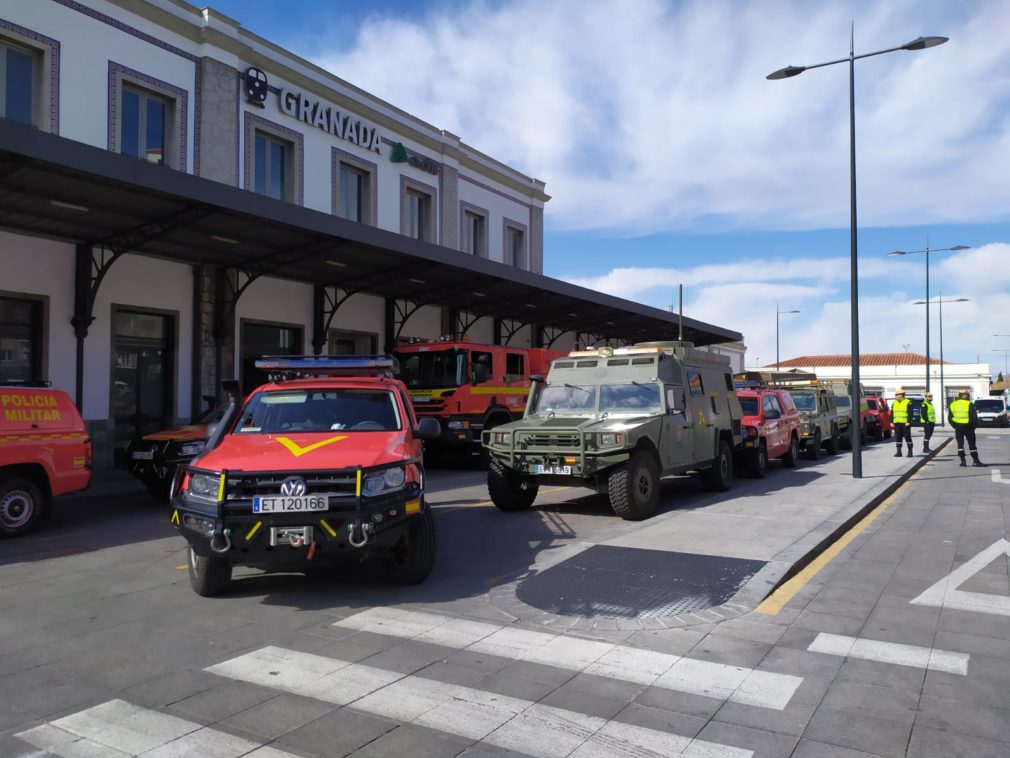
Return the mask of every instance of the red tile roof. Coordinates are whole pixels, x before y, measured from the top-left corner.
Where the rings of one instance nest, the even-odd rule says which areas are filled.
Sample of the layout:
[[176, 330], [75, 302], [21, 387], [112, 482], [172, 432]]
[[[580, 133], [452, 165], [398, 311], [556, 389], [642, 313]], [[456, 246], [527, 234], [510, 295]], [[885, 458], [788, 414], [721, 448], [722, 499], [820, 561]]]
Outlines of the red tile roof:
[[[914, 353], [885, 353], [881, 354], [860, 354], [860, 366], [922, 365], [926, 365], [926, 356]], [[851, 354], [832, 354], [830, 355], [816, 355], [802, 356], [781, 361], [777, 366], [785, 368], [813, 366], [822, 367], [839, 367], [851, 365]], [[939, 364], [940, 360], [934, 357], [930, 357], [930, 364]], [[765, 366], [765, 368], [774, 368], [776, 364], [772, 363]], [[943, 363], [950, 364], [949, 360]]]

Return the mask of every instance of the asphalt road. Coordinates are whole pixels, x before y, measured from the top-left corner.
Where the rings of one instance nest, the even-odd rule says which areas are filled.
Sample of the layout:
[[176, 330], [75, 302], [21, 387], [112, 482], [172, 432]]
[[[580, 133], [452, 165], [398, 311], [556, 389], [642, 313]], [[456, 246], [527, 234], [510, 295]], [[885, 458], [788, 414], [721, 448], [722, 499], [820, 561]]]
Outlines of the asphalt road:
[[[435, 574], [420, 588], [390, 587], [369, 563], [306, 574], [268, 575], [242, 570], [229, 596], [208, 600], [192, 595], [183, 569], [183, 542], [167, 524], [164, 509], [135, 494], [73, 501], [38, 535], [0, 543], [0, 756], [220, 755], [225, 756], [559, 755], [898, 756], [1010, 755], [1010, 577], [1006, 541], [1010, 496], [1010, 434], [1002, 430], [979, 434], [982, 459], [1005, 466], [961, 469], [950, 446], [893, 496], [838, 554], [801, 574], [756, 611], [725, 620], [665, 628], [637, 624], [562, 628], [520, 620], [493, 600], [497, 589], [521, 586], [627, 528], [597, 495], [545, 491], [529, 514], [501, 514], [488, 503], [481, 472], [435, 470], [428, 487], [443, 543]], [[769, 497], [804, 472], [843, 477], [815, 463], [794, 472], [779, 471], [718, 498]], [[694, 480], [674, 480], [664, 486], [664, 509], [689, 509], [713, 502]], [[658, 586], [683, 580], [669, 565], [654, 577]]]

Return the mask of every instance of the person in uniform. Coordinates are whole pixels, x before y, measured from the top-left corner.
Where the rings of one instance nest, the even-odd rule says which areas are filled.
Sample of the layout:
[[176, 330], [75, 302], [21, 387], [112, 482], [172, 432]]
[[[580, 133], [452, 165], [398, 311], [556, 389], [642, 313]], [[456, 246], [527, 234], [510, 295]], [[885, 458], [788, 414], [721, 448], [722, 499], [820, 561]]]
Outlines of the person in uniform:
[[921, 405], [920, 412], [920, 418], [922, 422], [924, 431], [923, 449], [923, 453], [929, 453], [931, 450], [929, 443], [935, 427], [936, 415], [935, 407], [932, 394], [927, 391], [924, 395], [924, 399]]
[[894, 427], [894, 433], [896, 444], [896, 452], [894, 457], [902, 457], [902, 441], [904, 440], [907, 444], [908, 457], [913, 457], [913, 446], [911, 438], [911, 428], [909, 424], [910, 402], [905, 396], [904, 388], [898, 388], [895, 393], [895, 398], [891, 404], [892, 423]]
[[968, 390], [960, 390], [956, 399], [951, 402], [948, 411], [948, 418], [955, 432], [960, 466], [966, 466], [966, 459], [964, 449], [964, 442], [967, 437], [970, 454], [972, 458], [974, 467], [985, 466], [979, 459], [976, 447], [976, 437], [975, 432], [978, 422], [976, 409], [968, 398], [969, 394]]

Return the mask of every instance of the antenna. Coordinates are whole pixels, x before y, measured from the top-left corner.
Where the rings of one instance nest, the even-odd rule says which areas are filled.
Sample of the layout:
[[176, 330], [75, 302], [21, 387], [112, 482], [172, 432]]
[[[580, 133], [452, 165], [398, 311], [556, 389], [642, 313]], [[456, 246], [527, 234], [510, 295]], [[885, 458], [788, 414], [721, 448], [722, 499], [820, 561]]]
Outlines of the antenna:
[[683, 285], [679, 283], [678, 288], [679, 311], [678, 322], [678, 341], [683, 341]]

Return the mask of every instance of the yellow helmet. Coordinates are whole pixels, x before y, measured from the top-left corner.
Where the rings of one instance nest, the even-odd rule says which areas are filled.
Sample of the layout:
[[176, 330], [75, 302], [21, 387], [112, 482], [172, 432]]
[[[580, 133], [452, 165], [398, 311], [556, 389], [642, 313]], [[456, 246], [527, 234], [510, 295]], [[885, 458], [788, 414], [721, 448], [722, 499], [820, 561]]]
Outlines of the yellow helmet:
[[895, 395], [903, 395], [905, 394], [905, 390], [900, 387], [895, 390]]

